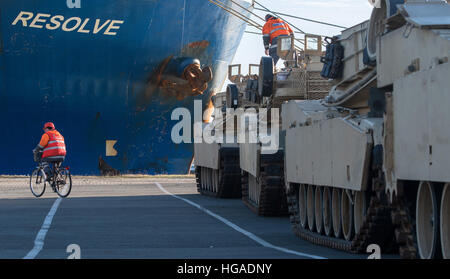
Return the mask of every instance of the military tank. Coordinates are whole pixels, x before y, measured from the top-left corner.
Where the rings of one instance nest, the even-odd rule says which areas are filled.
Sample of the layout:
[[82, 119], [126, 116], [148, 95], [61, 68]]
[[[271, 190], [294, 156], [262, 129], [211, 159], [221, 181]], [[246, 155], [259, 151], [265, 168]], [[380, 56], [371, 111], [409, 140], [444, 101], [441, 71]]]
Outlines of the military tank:
[[[242, 75], [242, 64], [229, 65], [228, 78], [232, 83], [227, 86], [226, 92], [215, 94], [212, 98], [210, 107], [214, 108], [213, 119], [208, 123], [204, 123], [202, 129], [210, 134], [209, 139], [203, 138], [194, 144], [197, 187], [200, 194], [221, 198], [242, 198], [245, 204], [260, 215], [283, 215], [287, 214], [286, 196], [284, 192], [284, 178], [283, 147], [278, 145], [283, 135], [278, 133], [278, 129], [271, 122], [278, 123], [280, 106], [285, 100], [323, 98], [329, 91], [330, 87], [328, 82], [320, 76], [322, 48], [322, 40], [321, 36], [305, 35], [305, 42], [315, 41], [313, 46], [305, 47], [306, 51], [297, 54], [294, 50], [294, 40], [290, 37], [281, 39], [279, 45], [279, 56], [284, 59], [286, 67], [277, 72], [274, 71], [272, 57], [262, 57], [260, 64], [253, 64], [249, 65], [248, 75]], [[277, 131], [277, 144], [275, 149], [271, 149], [266, 152], [261, 152], [262, 142], [258, 136], [253, 136], [252, 132], [258, 133], [259, 123], [263, 123], [266, 127]], [[256, 117], [254, 123], [249, 126], [247, 116], [252, 115], [256, 116], [261, 110], [269, 112], [260, 114], [266, 116], [271, 114], [274, 107], [277, 111], [273, 119], [264, 117], [260, 119]], [[248, 139], [250, 133], [253, 141]]]
[[255, 67], [259, 67], [259, 65], [249, 65], [249, 74], [245, 76], [241, 74], [241, 65], [230, 65], [228, 77], [230, 81], [234, 83], [228, 85], [226, 91], [218, 93], [213, 96], [209, 107], [210, 111], [204, 114], [211, 115], [211, 119], [204, 119], [206, 123], [202, 123], [202, 131], [206, 132], [209, 136], [203, 136], [194, 144], [195, 170], [198, 193], [205, 195], [218, 198], [241, 198], [241, 171], [239, 165], [239, 156], [238, 133], [240, 128], [239, 111], [234, 110], [238, 108], [257, 106], [256, 101], [256, 95], [245, 97], [243, 92], [247, 83], [251, 86], [255, 87], [255, 81], [257, 87], [257, 74], [251, 74]]
[[239, 144], [240, 166], [242, 173], [241, 185], [242, 189], [242, 200], [253, 212], [263, 216], [271, 216], [288, 215], [284, 182], [284, 135], [279, 128], [280, 122], [281, 103], [290, 100], [322, 99], [330, 90], [330, 85], [327, 80], [320, 76], [322, 48], [322, 36], [305, 35], [304, 41], [306, 45], [300, 53], [296, 52], [293, 37], [283, 37], [278, 40], [278, 54], [284, 61], [285, 68], [274, 72], [272, 57], [262, 57], [259, 68], [258, 83], [254, 87], [255, 81], [247, 81], [246, 91], [244, 95], [256, 101], [257, 105], [252, 112], [246, 111], [248, 118], [253, 120], [253, 124], [244, 127], [247, 140]]
[[450, 154], [450, 133], [447, 128], [450, 123], [449, 105], [450, 71], [450, 5], [444, 1], [407, 1], [383, 0], [373, 11], [371, 19], [346, 30], [331, 40], [324, 58], [323, 75], [333, 79], [334, 84], [327, 97], [321, 100], [309, 101], [290, 101], [282, 106], [282, 129], [285, 133], [285, 182], [290, 218], [295, 234], [313, 243], [353, 252], [365, 252], [370, 243], [380, 245], [382, 253], [397, 252], [404, 258], [450, 258], [450, 174], [448, 170]]

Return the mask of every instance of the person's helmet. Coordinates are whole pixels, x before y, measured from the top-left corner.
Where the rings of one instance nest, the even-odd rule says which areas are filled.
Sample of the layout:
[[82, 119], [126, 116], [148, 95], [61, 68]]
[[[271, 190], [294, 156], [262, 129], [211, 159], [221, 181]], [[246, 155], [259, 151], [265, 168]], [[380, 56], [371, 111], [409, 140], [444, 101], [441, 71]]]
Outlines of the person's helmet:
[[47, 122], [46, 124], [45, 122], [44, 129], [48, 128], [52, 130], [55, 130], [55, 125], [51, 122]]
[[265, 18], [266, 22], [267, 21], [272, 18], [274, 18], [274, 16], [270, 14], [267, 14]]

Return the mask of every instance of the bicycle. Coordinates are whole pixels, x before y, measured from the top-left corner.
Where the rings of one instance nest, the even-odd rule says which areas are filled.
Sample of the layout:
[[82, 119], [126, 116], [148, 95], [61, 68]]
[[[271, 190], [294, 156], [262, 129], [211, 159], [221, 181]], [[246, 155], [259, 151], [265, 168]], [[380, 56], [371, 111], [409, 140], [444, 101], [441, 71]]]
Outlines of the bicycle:
[[52, 176], [50, 180], [47, 180], [47, 176], [44, 170], [46, 163], [39, 160], [39, 164], [37, 167], [32, 173], [30, 177], [30, 187], [31, 191], [35, 197], [40, 197], [45, 193], [46, 186], [49, 182], [54, 192], [55, 192], [62, 198], [66, 198], [70, 194], [72, 186], [72, 181], [70, 172], [68, 167], [61, 167], [61, 162], [47, 162], [51, 165]]

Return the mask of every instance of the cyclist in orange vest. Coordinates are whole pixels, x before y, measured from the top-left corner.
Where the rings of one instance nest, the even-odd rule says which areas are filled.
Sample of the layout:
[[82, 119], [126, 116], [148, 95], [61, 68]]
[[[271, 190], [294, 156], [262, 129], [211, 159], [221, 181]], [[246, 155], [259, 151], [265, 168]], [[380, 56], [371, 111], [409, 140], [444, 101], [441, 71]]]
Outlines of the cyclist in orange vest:
[[42, 153], [42, 161], [45, 163], [44, 170], [47, 175], [47, 179], [50, 180], [51, 172], [50, 168], [49, 163], [61, 163], [64, 161], [66, 154], [66, 148], [64, 138], [55, 128], [55, 124], [49, 122], [44, 125], [44, 132], [38, 145], [32, 152], [38, 157], [40, 156], [36, 154]]
[[270, 55], [273, 59], [275, 66], [279, 59], [277, 52], [277, 41], [279, 36], [293, 36], [294, 34], [292, 30], [289, 25], [282, 20], [275, 17], [273, 15], [267, 14], [265, 18], [266, 22], [263, 28], [263, 38], [265, 50], [266, 55]]

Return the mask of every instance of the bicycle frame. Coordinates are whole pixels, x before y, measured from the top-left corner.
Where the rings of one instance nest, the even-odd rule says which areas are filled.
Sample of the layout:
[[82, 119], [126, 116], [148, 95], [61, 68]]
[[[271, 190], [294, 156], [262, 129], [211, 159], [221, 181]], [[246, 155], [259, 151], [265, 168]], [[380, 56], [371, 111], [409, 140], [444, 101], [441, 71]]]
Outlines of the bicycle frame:
[[[44, 170], [46, 166], [46, 164], [48, 164], [50, 168], [52, 177], [51, 181], [49, 181], [52, 188], [54, 188], [56, 184], [58, 175], [60, 174], [60, 170], [61, 168], [62, 162], [50, 162], [40, 161], [38, 167], [38, 169], [40, 169]], [[66, 167], [64, 169], [68, 170], [70, 168]]]
[[[32, 183], [30, 179], [30, 186], [33, 193], [36, 197], [40, 197], [45, 191], [45, 184], [47, 183], [50, 185], [54, 192], [58, 193], [59, 196], [63, 198], [67, 197], [70, 193], [72, 186], [72, 181], [69, 169], [69, 167], [61, 167], [62, 162], [48, 162], [40, 160], [38, 166], [33, 172], [38, 172], [34, 183], [37, 185], [43, 182], [44, 183], [42, 192], [39, 195], [39, 192], [35, 192]], [[67, 181], [69, 184], [68, 189], [65, 194], [61, 192], [60, 185], [66, 185]], [[49, 167], [48, 171], [44, 170]], [[49, 180], [49, 175], [51, 177]]]

